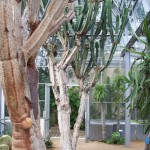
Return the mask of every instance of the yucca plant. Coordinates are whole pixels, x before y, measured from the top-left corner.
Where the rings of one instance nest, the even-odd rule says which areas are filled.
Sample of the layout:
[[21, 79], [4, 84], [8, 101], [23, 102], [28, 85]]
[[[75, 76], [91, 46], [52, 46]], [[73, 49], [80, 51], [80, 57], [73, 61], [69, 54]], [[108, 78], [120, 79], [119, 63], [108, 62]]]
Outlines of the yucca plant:
[[96, 84], [95, 88], [94, 89], [94, 96], [95, 100], [100, 102], [101, 110], [101, 116], [102, 130], [102, 140], [105, 141], [106, 141], [106, 132], [105, 117], [105, 112], [106, 114], [105, 110], [105, 106], [104, 101], [106, 100], [107, 94], [106, 86], [103, 84]]
[[115, 102], [117, 114], [116, 116], [117, 124], [116, 131], [119, 131], [120, 127], [120, 121], [121, 113], [120, 115], [121, 106], [120, 102], [124, 102], [125, 98], [124, 95], [126, 88], [125, 90], [126, 77], [123, 75], [119, 75], [115, 76], [112, 80], [111, 85], [113, 100]]
[[129, 84], [132, 88], [131, 93], [127, 99], [127, 102], [130, 98], [131, 100], [131, 102], [130, 107], [131, 111], [135, 108], [139, 109], [138, 110], [138, 116], [142, 119], [147, 121], [149, 125], [145, 131], [145, 132], [149, 132], [150, 130], [150, 121], [149, 116], [150, 98], [150, 91], [149, 93], [150, 87], [150, 45], [149, 40], [150, 42], [149, 32], [150, 30], [148, 18], [146, 18], [143, 28], [143, 32], [145, 36], [147, 41], [145, 41], [141, 39], [134, 33], [134, 34], [139, 42], [143, 43], [145, 46], [145, 50], [144, 50], [141, 52], [140, 52], [135, 49], [125, 49], [131, 52], [139, 55], [139, 56], [133, 63], [131, 67], [131, 69], [129, 73], [129, 79], [127, 80]]
[[[131, 69], [129, 73], [128, 84], [132, 87], [131, 92], [131, 93], [126, 100], [128, 101], [131, 100], [130, 107], [131, 112], [135, 107], [138, 111], [138, 117], [143, 120], [145, 125], [144, 128], [145, 133], [149, 133], [150, 131], [150, 117], [149, 113], [150, 103], [150, 63], [150, 26], [149, 24], [150, 20], [147, 16], [146, 18], [143, 26], [143, 33], [146, 38], [146, 41], [143, 40], [134, 33], [134, 34], [138, 41], [145, 45], [145, 49], [141, 52], [135, 49], [126, 49], [126, 50], [139, 55], [139, 56], [133, 63], [131, 67]], [[145, 145], [145, 150], [147, 150], [149, 146], [150, 145]]]

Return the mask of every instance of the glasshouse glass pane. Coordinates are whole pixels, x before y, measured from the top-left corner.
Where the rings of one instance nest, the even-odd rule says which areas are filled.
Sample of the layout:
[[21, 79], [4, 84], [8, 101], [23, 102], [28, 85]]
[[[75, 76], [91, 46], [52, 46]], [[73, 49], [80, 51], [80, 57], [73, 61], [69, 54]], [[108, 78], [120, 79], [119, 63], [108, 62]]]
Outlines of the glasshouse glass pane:
[[137, 5], [136, 5], [135, 9], [137, 16], [137, 18], [140, 24], [142, 22], [145, 16], [144, 7], [143, 9], [142, 1], [138, 1]]
[[49, 83], [50, 81], [49, 72], [48, 67], [40, 67], [38, 68], [39, 74], [39, 83]]
[[40, 100], [39, 102], [40, 106], [40, 117], [43, 117], [43, 113], [45, 106], [45, 102]]
[[[104, 104], [105, 108], [105, 115], [107, 120], [110, 121], [108, 120], [113, 120], [113, 121], [117, 120], [117, 118], [118, 116], [120, 120], [124, 120], [125, 118], [125, 104], [123, 103], [116, 104], [112, 102], [113, 103], [109, 102], [105, 102]], [[100, 121], [101, 119], [101, 103], [99, 102], [93, 102], [92, 101], [91, 106], [90, 108], [91, 112], [90, 116], [91, 120]], [[119, 117], [118, 115], [119, 112]]]
[[47, 66], [48, 64], [47, 52], [45, 51], [46, 50], [41, 48], [39, 51], [38, 55], [36, 59], [36, 65], [39, 66]]
[[45, 84], [39, 84], [38, 90], [39, 92], [39, 100], [45, 100]]

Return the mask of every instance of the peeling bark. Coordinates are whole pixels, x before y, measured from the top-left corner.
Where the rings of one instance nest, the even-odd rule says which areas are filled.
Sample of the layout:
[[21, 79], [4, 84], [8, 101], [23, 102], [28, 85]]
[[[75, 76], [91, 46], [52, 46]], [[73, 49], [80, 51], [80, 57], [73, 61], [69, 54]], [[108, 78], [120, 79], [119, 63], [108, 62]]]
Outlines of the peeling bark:
[[[72, 150], [71, 136], [70, 129], [70, 117], [71, 109], [69, 104], [69, 100], [67, 84], [66, 72], [66, 68], [71, 62], [75, 56], [78, 49], [78, 46], [75, 47], [69, 55], [69, 51], [66, 46], [67, 43], [68, 42], [62, 39], [61, 41], [64, 43], [62, 43], [64, 50], [62, 57], [59, 63], [55, 60], [54, 54], [51, 52], [54, 50], [49, 49], [49, 69], [50, 79], [52, 83], [52, 87], [53, 91], [56, 101], [58, 113], [58, 120], [59, 128], [61, 136], [60, 142], [61, 146], [61, 150]], [[59, 91], [58, 89], [59, 86]]]
[[58, 106], [57, 108], [58, 112], [58, 119], [60, 134], [61, 135], [60, 142], [60, 146], [61, 150], [72, 150], [71, 141], [70, 125], [70, 117], [71, 109], [69, 105], [67, 107], [66, 105], [64, 109], [63, 106], [59, 105]]
[[[70, 123], [70, 117], [71, 109], [69, 105], [69, 99], [66, 80], [66, 72], [64, 70], [56, 68], [58, 67], [52, 63], [51, 59], [50, 58], [49, 68], [50, 74], [50, 78], [52, 83], [52, 87], [53, 91], [56, 101], [58, 113], [58, 120], [59, 128], [61, 136], [60, 144], [61, 150], [72, 150], [71, 143]], [[58, 89], [59, 86], [59, 91]]]

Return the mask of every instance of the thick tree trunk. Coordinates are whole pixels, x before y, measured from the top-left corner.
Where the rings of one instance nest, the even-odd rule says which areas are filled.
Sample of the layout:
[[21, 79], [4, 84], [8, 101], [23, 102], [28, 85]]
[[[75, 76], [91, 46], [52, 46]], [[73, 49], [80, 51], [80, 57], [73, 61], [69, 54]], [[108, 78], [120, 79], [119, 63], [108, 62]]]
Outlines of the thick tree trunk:
[[72, 150], [71, 141], [70, 125], [70, 115], [71, 109], [69, 107], [65, 109], [63, 109], [60, 105], [57, 107], [58, 111], [58, 119], [60, 134], [61, 135], [60, 142], [60, 146], [61, 150]]
[[35, 120], [34, 117], [33, 111], [31, 111], [31, 114], [32, 118], [31, 116], [33, 123], [32, 128], [30, 130], [30, 137], [32, 150], [46, 150], [46, 148], [43, 138], [41, 134], [39, 120]]
[[[81, 91], [80, 95], [81, 93], [80, 105], [78, 113], [78, 118], [77, 116], [76, 122], [74, 126], [74, 128], [72, 140], [72, 146], [73, 150], [76, 150], [76, 148], [78, 140], [80, 129], [80, 127], [84, 118], [85, 108], [86, 101], [88, 93], [86, 91], [82, 90], [79, 91]], [[83, 88], [81, 87], [80, 87], [81, 89]]]
[[105, 117], [105, 106], [103, 102], [101, 102], [101, 115], [102, 129], [102, 140], [105, 141], [106, 139], [106, 130]]
[[35, 65], [35, 58], [33, 57], [28, 61], [27, 68], [27, 73], [29, 88], [31, 95], [30, 93], [31, 97], [31, 102], [32, 102], [31, 104], [33, 109], [30, 112], [31, 118], [33, 122], [33, 125], [30, 131], [31, 139], [32, 150], [46, 150], [45, 144], [42, 136], [40, 130], [40, 110], [38, 94], [38, 73], [37, 69]]
[[58, 80], [60, 96], [60, 101], [58, 105], [58, 120], [59, 126], [61, 137], [61, 150], [72, 150], [71, 143], [70, 126], [70, 117], [71, 109], [69, 103], [69, 99], [67, 85], [66, 71], [62, 69], [58, 69]]
[[[9, 112], [10, 118], [13, 124], [13, 136], [12, 149], [17, 150], [21, 149], [26, 150], [31, 150], [29, 149], [36, 150], [44, 150], [46, 149], [40, 132], [39, 123], [39, 115], [37, 114], [40, 114], [38, 109], [37, 107], [37, 111], [36, 118], [33, 114], [30, 99], [27, 98], [27, 94], [24, 95], [25, 90], [24, 88], [26, 87], [24, 83], [23, 72], [22, 73], [23, 67], [21, 70], [17, 60], [13, 59], [15, 60], [7, 61], [7, 66], [4, 61], [2, 64], [2, 82], [6, 103]], [[37, 85], [36, 88], [33, 86], [29, 84], [33, 89], [34, 91], [35, 89], [34, 93], [37, 93]], [[34, 97], [37, 102], [36, 101], [38, 107], [38, 101], [39, 100]], [[34, 106], [34, 101], [33, 104]]]
[[[28, 40], [23, 43], [23, 25], [21, 21], [22, 15], [21, 4], [22, 0], [10, 0], [12, 1], [4, 0], [0, 0], [0, 58], [0, 68], [2, 79], [2, 83], [4, 94], [6, 104], [8, 109], [9, 115], [13, 125], [13, 137], [12, 150], [46, 150], [46, 148], [40, 132], [39, 113], [38, 95], [37, 86], [38, 77], [34, 62], [38, 49], [44, 44], [48, 36], [52, 35], [60, 26], [64, 22], [73, 18], [74, 14], [74, 10], [70, 11], [66, 17], [63, 12], [67, 5], [69, 1], [67, 0], [52, 0], [51, 5], [49, 4], [44, 18], [38, 27], [38, 17], [40, 5], [40, 0], [33, 0], [27, 1], [28, 14], [25, 16], [30, 18], [24, 18], [27, 22], [28, 27], [24, 30], [28, 29], [31, 32], [28, 36]], [[62, 110], [69, 110], [69, 105], [65, 105], [67, 104], [62, 102], [61, 107]]]
[[[71, 141], [70, 124], [70, 117], [71, 109], [69, 105], [69, 98], [68, 94], [67, 85], [66, 71], [62, 69], [57, 67], [55, 63], [55, 66], [54, 63], [49, 58], [49, 67], [50, 79], [52, 83], [52, 87], [55, 99], [56, 99], [57, 108], [58, 112], [58, 121], [61, 138], [60, 140], [61, 150], [72, 150]], [[59, 91], [58, 89], [59, 87]]]

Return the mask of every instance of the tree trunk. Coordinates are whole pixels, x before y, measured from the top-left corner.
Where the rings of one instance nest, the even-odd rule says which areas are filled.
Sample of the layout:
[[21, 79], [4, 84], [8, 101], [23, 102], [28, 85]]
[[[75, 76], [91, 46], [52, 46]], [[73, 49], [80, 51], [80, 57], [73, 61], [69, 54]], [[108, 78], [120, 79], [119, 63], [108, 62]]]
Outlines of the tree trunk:
[[[30, 32], [27, 41], [23, 41], [23, 25], [21, 20], [22, 14], [21, 0], [0, 0], [0, 36], [1, 34], [0, 43], [0, 68], [2, 80], [2, 85], [4, 93], [5, 101], [8, 109], [9, 115], [13, 125], [13, 137], [12, 149], [17, 150], [46, 150], [46, 148], [40, 132], [40, 118], [38, 98], [38, 92], [37, 87], [38, 79], [37, 72], [34, 61], [37, 54], [38, 49], [44, 44], [48, 37], [58, 30], [61, 24], [73, 18], [74, 14], [73, 10], [65, 16], [63, 13], [69, 1], [67, 0], [52, 0], [51, 4], [48, 5], [46, 13], [44, 18], [38, 26], [38, 17], [40, 6], [40, 1], [34, 0], [26, 1], [27, 3], [28, 13], [25, 19], [27, 22], [28, 28], [27, 28]], [[61, 110], [66, 110], [67, 113], [67, 107], [70, 112], [69, 105], [65, 105], [68, 103], [63, 103], [61, 106]]]
[[61, 145], [61, 150], [72, 150], [71, 143], [70, 126], [70, 117], [71, 109], [69, 103], [69, 99], [67, 85], [66, 71], [62, 69], [58, 69], [58, 80], [60, 96], [60, 101], [57, 108], [58, 108], [58, 120], [59, 126], [61, 137], [60, 143]]
[[[42, 150], [46, 149], [41, 135], [39, 126], [38, 121], [38, 116], [36, 121], [35, 117], [32, 113], [31, 103], [29, 99], [24, 94], [24, 90], [25, 86], [24, 84], [23, 73], [19, 70], [21, 70], [17, 61], [18, 60], [11, 60], [13, 61], [8, 61], [6, 66], [5, 62], [2, 63], [2, 82], [4, 93], [6, 103], [9, 113], [9, 115], [13, 125], [13, 136], [12, 149], [19, 150], [19, 149], [28, 150], [32, 149], [33, 150], [37, 150], [41, 148], [42, 148]], [[33, 90], [37, 91], [37, 88]]]
[[49, 57], [49, 69], [50, 79], [52, 83], [52, 87], [53, 91], [57, 106], [58, 114], [58, 121], [61, 138], [60, 139], [61, 150], [72, 150], [71, 141], [70, 124], [70, 117], [71, 109], [69, 103], [69, 99], [67, 85], [66, 71], [63, 69], [57, 67], [56, 64], [55, 65]]
[[105, 107], [103, 102], [101, 102], [101, 115], [102, 129], [102, 140], [105, 141], [106, 139], [106, 131], [105, 118]]
[[[77, 116], [76, 122], [74, 126], [74, 128], [72, 140], [72, 144], [73, 150], [76, 150], [76, 148], [78, 140], [80, 129], [81, 124], [84, 118], [85, 108], [86, 101], [88, 93], [86, 91], [82, 90], [79, 91], [81, 91], [80, 95], [81, 93], [80, 105], [78, 113], [78, 118]], [[81, 87], [80, 87], [81, 89], [83, 88]]]
[[70, 115], [71, 109], [69, 107], [65, 109], [63, 109], [60, 105], [57, 107], [58, 111], [58, 121], [61, 138], [60, 136], [60, 146], [61, 150], [72, 150], [71, 141], [70, 125]]
[[27, 73], [29, 88], [30, 91], [31, 103], [32, 101], [31, 105], [33, 109], [30, 112], [30, 113], [33, 123], [34, 126], [32, 126], [31, 131], [30, 129], [31, 139], [32, 149], [35, 150], [46, 150], [45, 144], [42, 136], [40, 130], [40, 108], [39, 104], [38, 89], [38, 73], [35, 63], [35, 57], [30, 58], [27, 64]]

